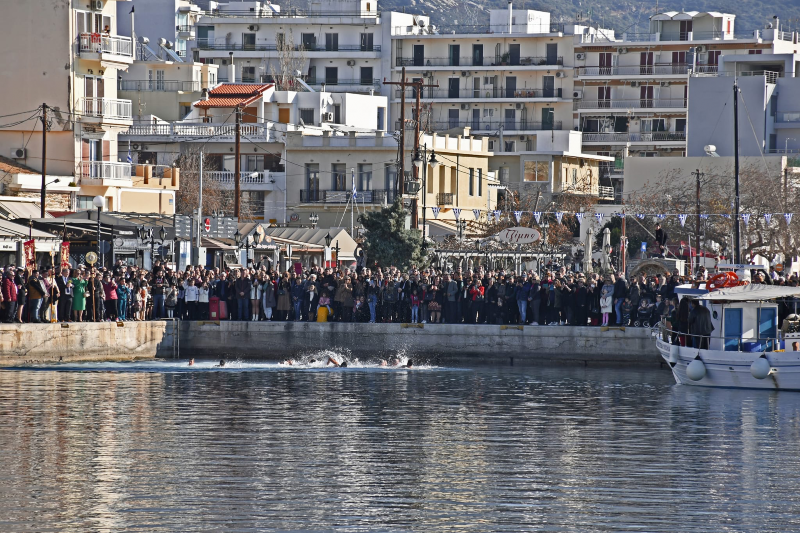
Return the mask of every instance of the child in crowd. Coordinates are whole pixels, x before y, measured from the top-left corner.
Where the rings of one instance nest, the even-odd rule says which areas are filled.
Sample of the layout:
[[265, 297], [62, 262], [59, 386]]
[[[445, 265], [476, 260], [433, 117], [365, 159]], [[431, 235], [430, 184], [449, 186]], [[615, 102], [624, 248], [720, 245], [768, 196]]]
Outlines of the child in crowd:
[[411, 322], [415, 324], [418, 322], [419, 307], [420, 303], [420, 299], [417, 293], [417, 289], [413, 289], [410, 301], [411, 303]]
[[629, 325], [630, 321], [631, 313], [633, 309], [633, 306], [629, 297], [626, 297], [621, 307], [622, 315], [622, 325], [625, 326]]

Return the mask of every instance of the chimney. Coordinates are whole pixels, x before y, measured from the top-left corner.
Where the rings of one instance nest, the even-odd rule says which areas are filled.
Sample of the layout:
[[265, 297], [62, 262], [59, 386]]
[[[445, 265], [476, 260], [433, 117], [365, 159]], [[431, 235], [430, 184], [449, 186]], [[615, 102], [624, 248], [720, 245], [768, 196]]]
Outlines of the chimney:
[[203, 101], [207, 101], [209, 98], [209, 92], [208, 88], [203, 88], [202, 91], [202, 99]]
[[233, 52], [230, 52], [229, 55], [228, 76], [228, 80], [231, 84], [236, 82], [235, 71], [235, 66], [233, 60]]
[[512, 33], [513, 19], [512, 14], [513, 10], [512, 5], [512, 0], [508, 0], [508, 33]]

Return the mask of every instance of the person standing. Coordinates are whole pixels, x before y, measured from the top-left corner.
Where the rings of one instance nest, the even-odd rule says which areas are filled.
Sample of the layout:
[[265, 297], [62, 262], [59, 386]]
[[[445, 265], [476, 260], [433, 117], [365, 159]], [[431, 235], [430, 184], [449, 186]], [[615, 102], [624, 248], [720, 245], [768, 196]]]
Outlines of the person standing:
[[39, 313], [46, 291], [37, 270], [32, 270], [27, 283], [28, 297], [28, 304], [29, 308], [28, 313], [28, 320], [32, 323], [40, 323]]
[[15, 274], [13, 266], [8, 266], [5, 271], [2, 278], [2, 294], [5, 307], [5, 314], [4, 321], [7, 323], [11, 323], [15, 321], [15, 316], [17, 309], [17, 286], [15, 282]]
[[153, 274], [155, 274], [153, 279], [151, 292], [153, 300], [153, 319], [157, 320], [161, 318], [165, 315], [164, 304], [164, 293], [167, 282], [166, 281], [163, 274], [163, 270], [159, 270]]
[[614, 309], [616, 317], [616, 325], [622, 325], [622, 314], [621, 307], [628, 295], [627, 290], [627, 284], [622, 272], [617, 272], [617, 277], [614, 283], [613, 297], [614, 299]]
[[665, 257], [667, 248], [666, 248], [668, 240], [668, 235], [662, 228], [660, 223], [657, 223], [656, 226], [655, 236], [656, 244], [658, 248], [658, 257]]
[[67, 268], [62, 268], [61, 273], [55, 280], [59, 292], [57, 312], [59, 321], [62, 322], [66, 322], [71, 320], [70, 314], [72, 310], [73, 296], [73, 285], [69, 276], [70, 272]]
[[[86, 294], [87, 280], [83, 278], [77, 270], [73, 270], [72, 276], [70, 280], [73, 288], [72, 307], [73, 320], [77, 322], [81, 322], [86, 305]], [[88, 277], [88, 272], [85, 276]]]

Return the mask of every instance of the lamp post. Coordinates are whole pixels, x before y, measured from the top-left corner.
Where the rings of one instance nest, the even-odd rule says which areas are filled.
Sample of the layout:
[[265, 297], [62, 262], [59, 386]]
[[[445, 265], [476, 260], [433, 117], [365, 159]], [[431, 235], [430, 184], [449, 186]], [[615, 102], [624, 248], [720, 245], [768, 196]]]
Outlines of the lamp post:
[[101, 260], [101, 265], [104, 266], [104, 256], [101, 252], [101, 246], [100, 242], [101, 238], [101, 229], [100, 216], [104, 203], [104, 198], [98, 195], [93, 198], [93, 204], [97, 209], [97, 253]]
[[[422, 182], [423, 193], [422, 197], [423, 207], [423, 240], [425, 239], [426, 211], [426, 202], [427, 194], [426, 190], [427, 176], [427, 164], [423, 166], [423, 162], [427, 162], [431, 167], [433, 173], [438, 166], [439, 162], [435, 156], [435, 150], [432, 149], [429, 160], [427, 153], [427, 145], [423, 143], [422, 154], [421, 158], [419, 150], [418, 149], [412, 161], [418, 172], [421, 166], [422, 168]], [[416, 203], [414, 206], [414, 210], [416, 213]]]
[[319, 220], [319, 216], [317, 213], [313, 212], [309, 215], [309, 220], [312, 226], [312, 229], [316, 229]]
[[459, 241], [462, 241], [464, 237], [464, 233], [466, 228], [466, 221], [464, 220], [459, 220], [456, 222], [456, 226], [458, 233], [458, 237]]
[[[139, 237], [143, 245], [150, 245], [151, 251], [151, 270], [153, 265], [155, 256], [154, 247], [156, 240], [153, 228], [146, 228], [143, 226], [138, 229]], [[159, 230], [159, 244], [163, 246], [164, 242], [166, 241], [167, 235], [165, 228], [162, 225]]]

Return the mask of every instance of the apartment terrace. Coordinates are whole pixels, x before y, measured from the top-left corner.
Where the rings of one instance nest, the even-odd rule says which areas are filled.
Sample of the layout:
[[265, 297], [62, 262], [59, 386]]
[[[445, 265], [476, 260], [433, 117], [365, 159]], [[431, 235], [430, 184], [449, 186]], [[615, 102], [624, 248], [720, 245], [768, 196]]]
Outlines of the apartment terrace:
[[664, 63], [666, 64], [644, 65], [620, 66], [605, 67], [597, 66], [576, 67], [576, 75], [578, 78], [585, 77], [600, 77], [605, 78], [611, 76], [679, 76], [684, 77], [688, 75], [692, 68], [692, 65], [685, 63]]
[[552, 23], [529, 26], [525, 24], [512, 24], [510, 28], [508, 24], [493, 25], [487, 24], [472, 25], [456, 24], [446, 24], [426, 26], [404, 25], [392, 27], [391, 35], [398, 37], [418, 37], [422, 35], [429, 37], [454, 38], [461, 37], [483, 37], [490, 35], [526, 37], [535, 36], [562, 36], [565, 30], [565, 23]]
[[656, 111], [660, 109], [670, 110], [687, 108], [687, 99], [682, 98], [672, 99], [639, 99], [612, 99], [590, 100], [578, 100], [574, 102], [573, 109], [582, 112], [590, 112], [603, 111], [609, 109], [619, 109], [623, 110], [638, 109], [644, 109], [648, 111]]
[[[626, 32], [617, 37], [612, 37], [601, 34], [592, 34], [576, 36], [576, 44], [615, 43], [641, 43], [645, 44], [657, 42], [667, 43], [723, 41], [739, 40], [756, 42], [764, 37], [762, 29], [748, 32], [742, 32], [734, 34], [721, 31], [660, 32]], [[778, 40], [792, 41], [792, 34], [788, 32], [779, 32]]]
[[360, 25], [371, 24], [380, 24], [381, 11], [326, 11], [310, 9], [293, 8], [283, 11], [274, 11], [267, 6], [259, 10], [253, 8], [249, 10], [215, 9], [201, 12], [199, 24], [209, 24], [234, 19], [238, 22], [249, 23], [286, 23], [287, 19], [294, 19], [299, 22], [307, 20], [316, 24], [356, 24]]
[[[138, 124], [132, 125], [125, 131], [120, 133], [120, 139], [157, 142], [188, 140], [205, 140], [213, 142], [233, 142], [235, 138], [235, 124], [227, 123], [216, 124], [212, 123], [191, 123], [174, 122], [170, 123], [148, 124]], [[270, 122], [253, 124], [249, 123], [241, 125], [241, 137], [260, 142], [276, 142], [275, 131], [285, 131], [294, 127], [289, 125]]]
[[684, 146], [686, 139], [686, 132], [676, 132], [660, 131], [658, 132], [625, 132], [603, 133], [590, 133], [584, 132], [582, 137], [584, 144], [621, 144], [632, 143], [647, 144], [658, 143], [660, 144], [677, 143]]
[[[275, 183], [285, 183], [286, 176], [285, 172], [276, 172], [266, 170], [262, 171], [240, 171], [240, 186], [245, 190], [254, 190], [269, 191], [276, 190]], [[204, 178], [222, 185], [226, 187], [233, 187], [235, 184], [235, 172], [231, 171], [203, 171]]]
[[[538, 88], [494, 87], [481, 89], [462, 89], [458, 90], [446, 88], [436, 89], [424, 89], [420, 96], [421, 100], [441, 100], [481, 99], [520, 100], [554, 100], [563, 98], [562, 88]], [[414, 89], [406, 89], [406, 101], [409, 102], [416, 97]], [[402, 89], [394, 91], [395, 101], [399, 101], [402, 95]]]
[[129, 37], [119, 36], [102, 33], [81, 33], [78, 37], [78, 55], [83, 59], [94, 60], [118, 65], [124, 68], [132, 64], [134, 59], [133, 54], [134, 49], [132, 39]]
[[167, 92], [201, 92], [201, 81], [165, 80], [123, 80], [121, 79], [117, 81], [117, 91], [133, 91], [150, 92], [154, 91]]
[[520, 66], [529, 67], [533, 66], [552, 67], [563, 66], [563, 56], [550, 57], [544, 56], [525, 56], [513, 59], [514, 61], [507, 60], [503, 62], [500, 58], [490, 59], [483, 57], [479, 58], [468, 56], [470, 57], [426, 57], [420, 61], [420, 58], [406, 57], [397, 57], [395, 61], [395, 67], [401, 67], [405, 66], [410, 68], [419, 67], [425, 68], [430, 67], [485, 67], [508, 66]]

